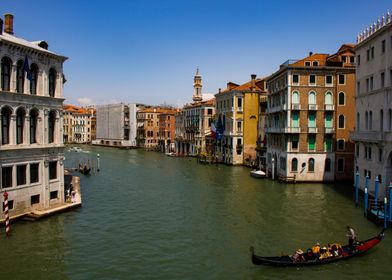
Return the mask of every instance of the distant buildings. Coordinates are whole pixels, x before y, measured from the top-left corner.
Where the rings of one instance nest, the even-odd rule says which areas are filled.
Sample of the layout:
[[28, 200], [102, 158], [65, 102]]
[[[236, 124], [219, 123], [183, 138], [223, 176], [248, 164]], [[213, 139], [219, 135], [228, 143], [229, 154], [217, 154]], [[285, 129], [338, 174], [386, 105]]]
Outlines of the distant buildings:
[[379, 180], [379, 189], [378, 196], [382, 197], [386, 196], [387, 188], [392, 181], [392, 99], [390, 98], [392, 95], [392, 18], [390, 13], [380, 19], [358, 35], [355, 50], [357, 59], [356, 78], [356, 127], [350, 138], [355, 142], [355, 172], [359, 174], [359, 185], [363, 190], [366, 183], [366, 177], [368, 175], [370, 191], [374, 196], [374, 190], [375, 180]]
[[71, 105], [65, 104], [63, 117], [64, 117], [63, 123], [64, 127], [64, 143], [91, 143], [96, 137], [96, 109], [93, 107], [84, 108]]
[[[11, 216], [26, 214], [34, 210], [43, 210], [58, 206], [65, 202], [64, 179], [63, 110], [63, 98], [62, 91], [64, 79], [63, 74], [63, 64], [67, 59], [48, 50], [48, 44], [44, 41], [31, 42], [15, 36], [13, 29], [13, 18], [12, 14], [6, 14], [4, 29], [2, 20], [0, 18], [0, 54], [1, 64], [0, 103], [1, 121], [0, 132], [1, 136], [0, 151], [1, 183], [0, 190], [9, 194], [9, 207]], [[4, 202], [1, 194], [0, 201]]]
[[127, 104], [122, 103], [118, 104], [113, 104], [97, 106], [96, 121], [96, 139], [92, 144], [99, 145], [122, 147], [136, 147], [136, 133], [137, 129], [136, 114], [139, 109], [139, 105], [135, 104]]
[[174, 152], [175, 148], [174, 142], [175, 136], [175, 130], [176, 126], [175, 113], [179, 111], [180, 110], [173, 110], [162, 113], [158, 116], [159, 120], [159, 131], [158, 142], [159, 150], [162, 152], [168, 153], [170, 152]]
[[267, 80], [268, 94], [267, 121], [267, 166], [269, 174], [273, 171], [283, 179], [295, 177], [297, 181], [340, 181], [352, 179], [353, 161], [353, 144], [349, 139], [349, 132], [354, 129], [355, 113], [354, 99], [355, 89], [355, 57], [352, 45], [343, 45], [336, 54], [332, 55], [310, 53], [308, 57], [297, 61], [288, 61], [281, 65], [279, 70], [271, 75]]
[[227, 83], [227, 89], [216, 94], [216, 119], [217, 129], [221, 128], [222, 136], [215, 143], [215, 155], [219, 161], [227, 164], [238, 165], [255, 165], [257, 158], [257, 150], [259, 116], [260, 94], [264, 92], [264, 80], [256, 79], [256, 75], [251, 75], [251, 80], [245, 84], [239, 85], [232, 83]]

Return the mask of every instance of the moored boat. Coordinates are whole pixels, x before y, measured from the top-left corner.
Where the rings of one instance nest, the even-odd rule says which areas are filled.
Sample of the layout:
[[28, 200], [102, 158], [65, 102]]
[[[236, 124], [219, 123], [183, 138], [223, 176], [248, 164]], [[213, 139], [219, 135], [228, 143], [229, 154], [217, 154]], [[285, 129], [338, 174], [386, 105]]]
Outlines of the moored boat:
[[376, 236], [366, 240], [357, 242], [352, 249], [349, 245], [342, 246], [342, 252], [340, 255], [327, 258], [323, 259], [316, 258], [309, 260], [304, 260], [299, 262], [293, 260], [291, 256], [287, 255], [279, 256], [272, 256], [268, 257], [260, 256], [254, 254], [254, 247], [250, 247], [252, 263], [256, 265], [284, 266], [297, 266], [318, 265], [325, 264], [342, 260], [348, 259], [362, 254], [368, 251], [378, 244], [384, 237], [384, 229], [381, 233]]
[[266, 177], [266, 173], [264, 171], [260, 170], [252, 170], [251, 172], [250, 170], [250, 175], [255, 178], [264, 178]]

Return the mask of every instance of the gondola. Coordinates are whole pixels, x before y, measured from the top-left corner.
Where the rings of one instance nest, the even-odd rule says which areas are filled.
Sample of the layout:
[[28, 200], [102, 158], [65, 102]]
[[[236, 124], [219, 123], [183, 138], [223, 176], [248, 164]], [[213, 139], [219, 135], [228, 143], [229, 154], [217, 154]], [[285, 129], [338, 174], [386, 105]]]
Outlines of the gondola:
[[85, 175], [88, 175], [90, 173], [91, 169], [92, 168], [88, 167], [86, 165], [82, 167], [80, 165], [79, 170], [79, 172]]
[[350, 249], [349, 245], [342, 246], [342, 253], [341, 255], [320, 260], [321, 259], [316, 258], [312, 260], [307, 260], [299, 262], [295, 262], [289, 255], [277, 256], [268, 257], [258, 256], [254, 254], [254, 246], [250, 247], [252, 263], [256, 265], [282, 266], [298, 266], [319, 265], [348, 259], [362, 254], [366, 252], [375, 246], [380, 243], [384, 236], [384, 230], [376, 236], [372, 238], [362, 241], [356, 242], [353, 247], [353, 249]]

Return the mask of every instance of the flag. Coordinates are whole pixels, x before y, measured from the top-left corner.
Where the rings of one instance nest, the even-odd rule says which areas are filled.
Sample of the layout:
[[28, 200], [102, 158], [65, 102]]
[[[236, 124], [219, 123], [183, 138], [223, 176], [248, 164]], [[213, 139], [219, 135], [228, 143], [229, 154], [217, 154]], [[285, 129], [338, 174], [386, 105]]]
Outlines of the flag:
[[217, 133], [216, 128], [214, 122], [211, 123], [211, 129], [210, 127], [211, 131], [211, 134], [214, 139], [218, 138], [217, 137]]
[[32, 74], [30, 69], [27, 55], [26, 54], [23, 67], [23, 71], [26, 72], [26, 77], [30, 82], [32, 79]]

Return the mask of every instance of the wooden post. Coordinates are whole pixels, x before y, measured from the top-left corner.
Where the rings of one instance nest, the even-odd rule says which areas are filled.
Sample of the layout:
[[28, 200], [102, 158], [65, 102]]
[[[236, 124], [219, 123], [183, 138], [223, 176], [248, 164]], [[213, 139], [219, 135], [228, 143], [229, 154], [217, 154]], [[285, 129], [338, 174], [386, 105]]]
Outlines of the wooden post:
[[9, 221], [9, 217], [8, 200], [8, 194], [6, 191], [3, 193], [4, 199], [4, 208], [5, 224], [6, 232], [6, 236], [9, 237], [10, 227]]

